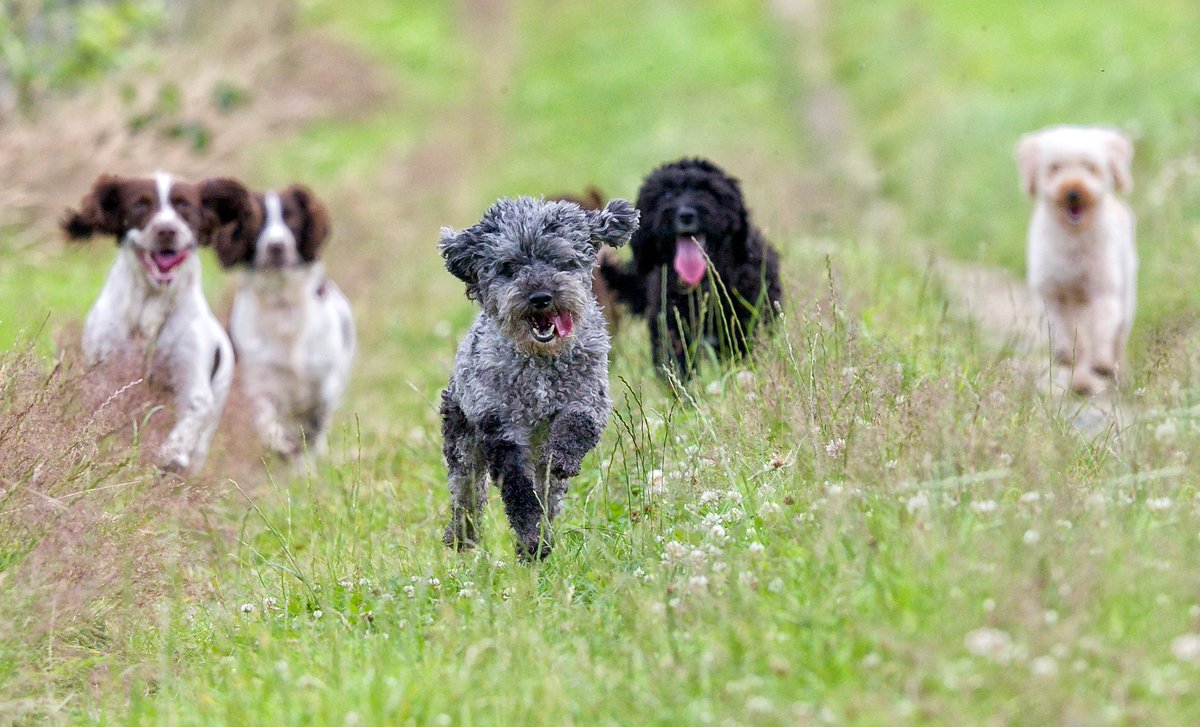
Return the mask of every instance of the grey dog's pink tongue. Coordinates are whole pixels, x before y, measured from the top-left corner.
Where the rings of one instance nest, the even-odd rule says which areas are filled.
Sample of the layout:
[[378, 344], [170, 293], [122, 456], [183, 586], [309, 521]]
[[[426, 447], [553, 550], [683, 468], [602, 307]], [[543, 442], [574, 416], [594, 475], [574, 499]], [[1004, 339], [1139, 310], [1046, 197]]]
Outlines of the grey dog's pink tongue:
[[560, 338], [565, 338], [569, 336], [573, 329], [573, 318], [570, 312], [561, 311], [552, 316], [552, 323], [557, 333]]
[[674, 261], [674, 269], [682, 280], [689, 286], [694, 286], [704, 277], [706, 270], [706, 260], [702, 250], [694, 238], [687, 236], [679, 236], [676, 241], [676, 251]]

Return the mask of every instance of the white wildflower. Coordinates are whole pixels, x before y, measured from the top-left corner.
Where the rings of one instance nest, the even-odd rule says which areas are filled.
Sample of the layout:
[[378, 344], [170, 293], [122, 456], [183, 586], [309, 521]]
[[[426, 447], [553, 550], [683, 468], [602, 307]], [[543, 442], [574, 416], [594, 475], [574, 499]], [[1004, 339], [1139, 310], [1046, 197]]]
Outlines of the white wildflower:
[[403, 592], [406, 597], [411, 599], [415, 597], [415, 588], [411, 585], [405, 585], [403, 588]]
[[771, 713], [774, 708], [774, 704], [769, 698], [762, 696], [754, 696], [747, 700], [746, 704], [746, 708], [749, 713], [759, 715], [766, 715]]
[[1147, 507], [1153, 511], [1164, 511], [1170, 509], [1172, 505], [1172, 500], [1168, 497], [1160, 497], [1147, 500]]
[[773, 593], [778, 593], [782, 591], [784, 586], [783, 580], [777, 576], [768, 583], [768, 590]]
[[688, 550], [686, 546], [674, 540], [665, 544], [663, 553], [661, 559], [664, 565], [672, 565], [680, 561], [687, 556]]
[[753, 372], [747, 370], [743, 370], [736, 373], [735, 380], [740, 388], [747, 389], [754, 385], [756, 378]]
[[1055, 676], [1058, 671], [1058, 665], [1057, 660], [1053, 657], [1048, 655], [1044, 655], [1033, 659], [1030, 663], [1030, 670], [1033, 675], [1040, 678], [1049, 678]]
[[1173, 440], [1176, 437], [1177, 429], [1175, 421], [1169, 419], [1159, 424], [1155, 429], [1154, 434], [1156, 440], [1162, 442]]
[[757, 554], [761, 553], [765, 551], [765, 547], [761, 542], [756, 541], [749, 543], [748, 549], [750, 553]]
[[1039, 502], [1042, 498], [1041, 493], [1034, 491], [1030, 491], [1022, 494], [1019, 499], [1020, 503], [1025, 504], [1031, 504]]
[[919, 493], [908, 498], [905, 504], [906, 509], [909, 514], [914, 514], [928, 510], [929, 503], [928, 496], [924, 493]]
[[244, 603], [241, 607], [241, 612], [248, 614], [254, 612], [255, 608], [254, 604], [250, 603]]
[[1170, 649], [1175, 658], [1181, 661], [1196, 663], [1200, 663], [1200, 635], [1189, 633], [1177, 637], [1173, 639], [1170, 645]]
[[322, 618], [323, 614], [322, 610], [317, 609], [312, 612], [312, 618], [320, 620]]
[[717, 380], [708, 384], [705, 389], [706, 393], [710, 396], [719, 396], [722, 390], [721, 382]]
[[845, 450], [846, 446], [846, 439], [838, 437], [831, 440], [825, 444], [825, 451], [828, 456], [832, 458], [836, 458], [841, 456]]
[[1023, 538], [1023, 542], [1027, 545], [1034, 545], [1040, 541], [1040, 535], [1037, 530], [1030, 529], [1025, 531]]
[[427, 585], [432, 589], [436, 590], [440, 588], [441, 584], [440, 580], [436, 577], [430, 577], [427, 581]]
[[969, 632], [964, 639], [964, 645], [969, 653], [1001, 663], [1006, 663], [1012, 659], [1014, 649], [1012, 638], [1006, 631], [989, 627], [982, 627]]
[[989, 514], [995, 512], [998, 508], [996, 501], [989, 499], [982, 500], [974, 500], [971, 504], [971, 509], [978, 514]]
[[711, 490], [707, 490], [702, 492], [698, 503], [702, 506], [716, 504], [720, 499], [720, 493]]

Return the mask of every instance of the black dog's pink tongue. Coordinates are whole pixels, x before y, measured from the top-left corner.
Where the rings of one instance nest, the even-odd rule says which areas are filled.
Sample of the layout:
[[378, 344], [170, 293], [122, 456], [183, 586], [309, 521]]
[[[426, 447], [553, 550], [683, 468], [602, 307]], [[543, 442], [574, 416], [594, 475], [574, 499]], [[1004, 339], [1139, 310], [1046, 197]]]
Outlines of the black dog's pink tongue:
[[552, 323], [557, 333], [560, 338], [565, 338], [570, 335], [573, 329], [573, 318], [570, 312], [561, 311], [552, 315]]
[[674, 269], [682, 280], [689, 286], [695, 286], [704, 277], [706, 270], [706, 260], [703, 252], [695, 239], [689, 236], [679, 236], [676, 241], [676, 251], [674, 261]]

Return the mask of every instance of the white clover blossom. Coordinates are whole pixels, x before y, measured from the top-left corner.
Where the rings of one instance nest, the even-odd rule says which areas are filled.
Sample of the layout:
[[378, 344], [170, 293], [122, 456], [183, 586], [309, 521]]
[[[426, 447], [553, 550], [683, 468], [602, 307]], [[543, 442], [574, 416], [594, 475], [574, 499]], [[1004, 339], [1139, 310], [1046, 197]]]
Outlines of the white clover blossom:
[[1000, 663], [1007, 663], [1012, 659], [1014, 652], [1013, 640], [1007, 632], [999, 629], [988, 627], [982, 627], [969, 632], [964, 638], [964, 646], [968, 652], [976, 656], [984, 658]]
[[995, 500], [987, 499], [982, 500], [976, 500], [972, 501], [971, 506], [972, 510], [979, 514], [990, 514], [994, 512], [998, 509], [998, 505]]
[[1172, 640], [1170, 648], [1172, 654], [1177, 660], [1193, 663], [1200, 663], [1200, 635], [1192, 633], [1188, 633], [1179, 636]]

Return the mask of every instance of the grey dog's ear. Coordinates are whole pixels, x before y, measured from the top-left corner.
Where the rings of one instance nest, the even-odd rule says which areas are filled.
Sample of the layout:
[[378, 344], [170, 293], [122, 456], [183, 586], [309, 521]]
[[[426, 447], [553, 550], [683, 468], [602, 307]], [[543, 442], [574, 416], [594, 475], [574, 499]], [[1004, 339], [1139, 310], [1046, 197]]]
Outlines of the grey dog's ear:
[[440, 232], [439, 251], [445, 262], [445, 269], [468, 285], [468, 295], [478, 282], [476, 266], [477, 262], [477, 256], [474, 249], [476, 241], [470, 230], [466, 230], [457, 233], [451, 228], [443, 227]]
[[633, 232], [637, 229], [639, 221], [639, 211], [628, 201], [621, 199], [613, 199], [602, 210], [590, 211], [586, 213], [591, 231], [591, 237], [596, 246], [597, 250], [605, 244], [615, 247], [620, 247], [628, 242]]

